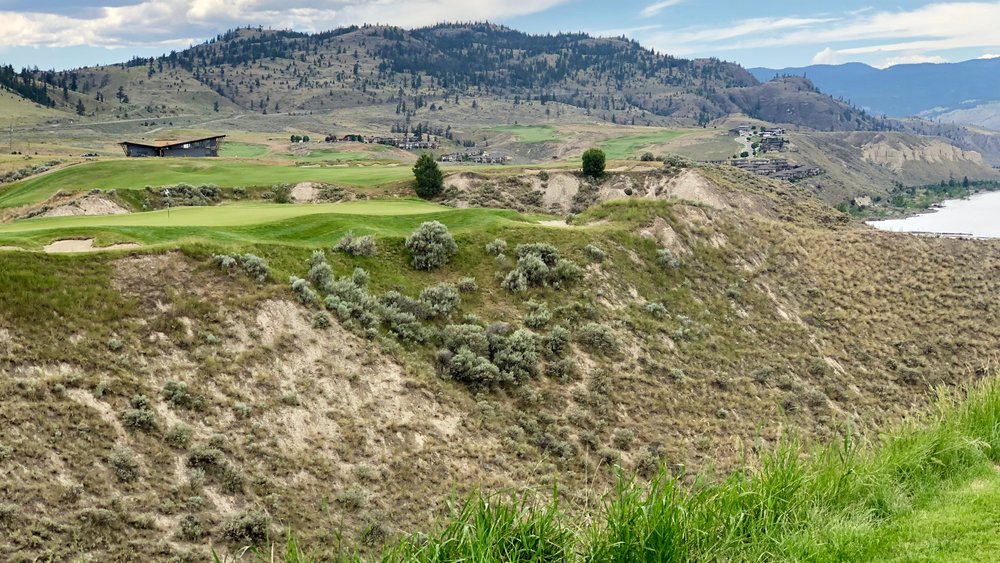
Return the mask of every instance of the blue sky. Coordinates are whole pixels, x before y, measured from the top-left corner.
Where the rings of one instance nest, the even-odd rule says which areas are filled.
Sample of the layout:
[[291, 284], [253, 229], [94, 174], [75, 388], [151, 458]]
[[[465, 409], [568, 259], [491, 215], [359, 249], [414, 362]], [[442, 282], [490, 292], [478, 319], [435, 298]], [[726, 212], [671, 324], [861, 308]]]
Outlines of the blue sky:
[[919, 0], [899, 0], [890, 5], [851, 0], [824, 2], [813, 0], [754, 2], [691, 0], [108, 0], [0, 0], [0, 63], [58, 69], [114, 62], [186, 48], [231, 28], [248, 25], [318, 31], [358, 23], [387, 23], [409, 27], [428, 25], [442, 21], [493, 21], [532, 33], [575, 31], [633, 38], [649, 48], [683, 57], [716, 57], [749, 66], [781, 67], [858, 61], [881, 67], [908, 62], [951, 62], [1000, 55], [1000, 1], [930, 2]]

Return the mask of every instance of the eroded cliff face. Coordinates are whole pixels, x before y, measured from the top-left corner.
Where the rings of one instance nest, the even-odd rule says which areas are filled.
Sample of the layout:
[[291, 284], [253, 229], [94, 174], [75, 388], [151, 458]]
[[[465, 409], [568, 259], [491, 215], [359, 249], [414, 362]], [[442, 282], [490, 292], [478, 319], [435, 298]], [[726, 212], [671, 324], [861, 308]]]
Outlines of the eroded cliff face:
[[907, 142], [900, 139], [890, 139], [880, 136], [861, 146], [863, 158], [867, 161], [895, 172], [901, 172], [910, 164], [916, 163], [924, 165], [929, 164], [970, 164], [980, 166], [986, 166], [979, 152], [964, 150], [941, 141], [924, 139]]

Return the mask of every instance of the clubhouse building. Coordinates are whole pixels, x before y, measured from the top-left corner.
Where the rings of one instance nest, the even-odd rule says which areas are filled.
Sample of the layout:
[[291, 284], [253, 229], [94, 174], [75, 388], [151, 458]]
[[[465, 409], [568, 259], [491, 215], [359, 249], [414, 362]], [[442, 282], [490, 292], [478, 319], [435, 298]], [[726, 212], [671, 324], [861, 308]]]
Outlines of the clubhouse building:
[[225, 135], [216, 136], [187, 140], [156, 140], [151, 143], [126, 141], [119, 143], [127, 157], [217, 157], [220, 144]]

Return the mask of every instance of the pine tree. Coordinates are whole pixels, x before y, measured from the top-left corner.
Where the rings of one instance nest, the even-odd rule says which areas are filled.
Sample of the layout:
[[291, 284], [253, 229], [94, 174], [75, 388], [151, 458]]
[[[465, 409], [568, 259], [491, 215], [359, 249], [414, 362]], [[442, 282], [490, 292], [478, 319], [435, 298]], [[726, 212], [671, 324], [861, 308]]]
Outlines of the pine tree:
[[430, 153], [422, 153], [413, 168], [413, 171], [416, 181], [415, 191], [418, 196], [425, 199], [430, 199], [440, 194], [443, 189], [443, 175]]

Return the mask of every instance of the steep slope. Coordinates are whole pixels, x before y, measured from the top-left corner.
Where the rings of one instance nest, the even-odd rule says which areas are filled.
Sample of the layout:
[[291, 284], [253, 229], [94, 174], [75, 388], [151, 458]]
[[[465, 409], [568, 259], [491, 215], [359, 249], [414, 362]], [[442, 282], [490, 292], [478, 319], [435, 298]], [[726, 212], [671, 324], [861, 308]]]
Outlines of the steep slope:
[[[647, 114], [665, 116], [700, 125], [737, 111], [753, 115], [780, 90], [781, 99], [802, 109], [817, 106], [842, 106], [814, 121], [812, 111], [781, 112], [782, 121], [822, 129], [843, 129], [879, 126], [870, 116], [828, 98], [810, 87], [784, 88], [772, 86], [764, 88], [741, 66], [712, 59], [687, 60], [655, 53], [631, 41], [615, 38], [594, 38], [583, 34], [531, 35], [490, 24], [445, 24], [412, 30], [381, 26], [350, 27], [314, 34], [240, 28], [194, 48], [152, 59], [135, 59], [118, 67], [147, 73], [144, 79], [133, 78], [121, 92], [109, 67], [80, 69], [56, 76], [40, 74], [39, 79], [70, 82], [118, 103], [124, 93], [133, 107], [180, 106], [194, 81], [196, 90], [207, 89], [245, 111], [264, 112], [315, 111], [363, 106], [382, 106], [405, 123], [415, 110], [432, 105], [445, 107], [460, 102], [461, 97], [499, 97], [520, 100], [557, 101], [584, 108], [610, 121], [650, 124]], [[144, 94], [148, 92], [161, 92], [159, 104]]]
[[[549, 487], [557, 479], [563, 506], [571, 512], [595, 506], [613, 479], [609, 463], [645, 473], [661, 462], [673, 468], [725, 470], [753, 440], [773, 441], [789, 423], [816, 437], [834, 436], [845, 420], [861, 431], [927, 405], [932, 386], [970, 379], [1000, 337], [998, 310], [988, 302], [1000, 289], [998, 244], [906, 237], [853, 224], [800, 189], [728, 168], [675, 166], [610, 177], [605, 184], [578, 179], [579, 191], [601, 200], [624, 197], [584, 211], [569, 225], [538, 225], [508, 212], [504, 222], [483, 222], [481, 209], [426, 214], [451, 226], [459, 249], [454, 261], [435, 271], [414, 270], [399, 232], [423, 219], [365, 215], [322, 217], [245, 226], [242, 238], [192, 224], [180, 230], [153, 226], [104, 231], [97, 223], [48, 232], [48, 238], [159, 236], [158, 249], [64, 256], [5, 251], [0, 283], [0, 384], [8, 400], [1, 403], [0, 467], [5, 473], [0, 524], [8, 533], [0, 548], [3, 557], [206, 558], [209, 544], [227, 553], [287, 525], [329, 557], [343, 544], [371, 551], [401, 532], [423, 529], [442, 513], [443, 500], [474, 488]], [[402, 316], [372, 327], [363, 312], [387, 314], [360, 294], [395, 303], [434, 298], [427, 288], [468, 277], [457, 310], [417, 322], [419, 332], [390, 332]], [[560, 264], [558, 283], [509, 292], [518, 244], [545, 243], [583, 270]], [[299, 304], [285, 282], [290, 274], [320, 280], [323, 262], [343, 276], [330, 314], [346, 319], [326, 327], [317, 307]], [[466, 334], [483, 334], [487, 346], [466, 342], [518, 376], [505, 382], [468, 379], [454, 358], [468, 355], [454, 344]], [[264, 257], [273, 270], [265, 284], [219, 269], [211, 254], [235, 251]], [[378, 234], [376, 257], [356, 257], [328, 250], [347, 229]], [[534, 355], [496, 346], [533, 340]], [[485, 197], [503, 187], [484, 183], [468, 188]], [[568, 179], [536, 176], [546, 190]], [[505, 238], [507, 249], [499, 259], [497, 237]]]

